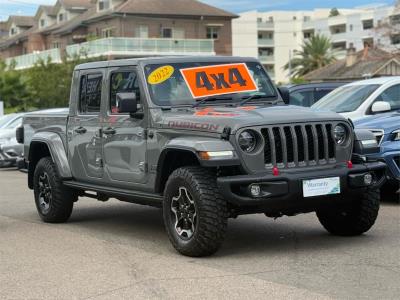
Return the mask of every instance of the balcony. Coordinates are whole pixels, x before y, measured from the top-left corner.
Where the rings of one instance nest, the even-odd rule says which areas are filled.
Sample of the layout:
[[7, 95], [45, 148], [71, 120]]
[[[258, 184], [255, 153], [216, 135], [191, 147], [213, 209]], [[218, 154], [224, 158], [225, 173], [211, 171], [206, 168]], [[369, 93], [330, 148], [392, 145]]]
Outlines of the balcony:
[[59, 63], [62, 61], [61, 58], [60, 50], [56, 48], [52, 49], [34, 53], [8, 58], [5, 61], [7, 65], [8, 66], [12, 65], [13, 62], [15, 62], [15, 69], [17, 70], [30, 68], [32, 67], [41, 60], [47, 62], [49, 58], [50, 59], [52, 63]]
[[258, 41], [258, 45], [261, 46], [274, 46], [274, 39], [266, 38], [259, 38]]
[[268, 22], [260, 22], [256, 23], [258, 24], [258, 29], [263, 30], [267, 29], [268, 30], [274, 29], [274, 22], [270, 21], [266, 21]]
[[258, 57], [261, 62], [261, 63], [266, 64], [270, 63], [274, 63], [275, 59], [273, 54], [269, 55], [264, 54], [260, 55], [258, 56], [260, 57]]
[[120, 56], [124, 57], [135, 56], [139, 57], [142, 56], [180, 55], [215, 55], [214, 46], [214, 41], [210, 39], [191, 39], [139, 38], [106, 38], [83, 43], [67, 46], [66, 51], [70, 57], [77, 55], [90, 57], [109, 56]]
[[347, 35], [347, 33], [346, 32], [342, 32], [340, 33], [331, 33], [331, 42], [333, 43], [337, 42], [346, 41]]

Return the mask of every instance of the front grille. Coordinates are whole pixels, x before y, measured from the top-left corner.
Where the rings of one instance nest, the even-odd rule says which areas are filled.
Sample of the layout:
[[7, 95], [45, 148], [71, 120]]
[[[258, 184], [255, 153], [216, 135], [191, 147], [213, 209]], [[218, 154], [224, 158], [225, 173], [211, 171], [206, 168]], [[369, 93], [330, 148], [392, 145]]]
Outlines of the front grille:
[[310, 166], [320, 164], [335, 163], [335, 145], [332, 134], [333, 125], [329, 124], [303, 124], [305, 125], [279, 126], [260, 129], [265, 141], [264, 154], [264, 161], [267, 168], [271, 168], [275, 166], [282, 167]]

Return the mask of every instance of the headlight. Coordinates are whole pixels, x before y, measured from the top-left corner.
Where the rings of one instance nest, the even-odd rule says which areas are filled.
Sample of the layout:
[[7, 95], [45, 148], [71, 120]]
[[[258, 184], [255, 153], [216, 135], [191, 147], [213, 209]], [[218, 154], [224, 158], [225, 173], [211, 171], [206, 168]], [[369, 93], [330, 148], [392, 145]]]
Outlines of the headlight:
[[400, 141], [400, 129], [393, 131], [392, 134], [392, 140], [395, 141]]
[[257, 145], [257, 140], [256, 133], [252, 131], [248, 130], [245, 130], [247, 131], [243, 131], [239, 136], [238, 141], [240, 147], [244, 152], [248, 153], [253, 152]]
[[347, 139], [347, 131], [346, 126], [338, 124], [334, 129], [333, 133], [336, 144], [340, 145], [344, 143]]

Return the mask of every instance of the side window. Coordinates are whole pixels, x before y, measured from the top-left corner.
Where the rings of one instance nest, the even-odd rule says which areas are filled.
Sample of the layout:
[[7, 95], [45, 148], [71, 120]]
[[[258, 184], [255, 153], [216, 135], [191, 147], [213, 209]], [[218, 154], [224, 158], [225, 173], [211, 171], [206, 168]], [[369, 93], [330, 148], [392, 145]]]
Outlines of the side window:
[[137, 98], [138, 104], [140, 100], [140, 91], [138, 81], [137, 73], [134, 71], [124, 71], [122, 72], [116, 72], [111, 75], [110, 100], [110, 111], [113, 113], [118, 113], [117, 104], [117, 97], [116, 97], [118, 93], [135, 93]]
[[387, 102], [391, 105], [391, 109], [394, 110], [399, 110], [400, 108], [400, 85], [395, 85], [387, 89], [379, 95], [375, 101], [382, 101]]
[[315, 88], [314, 97], [314, 103], [318, 102], [319, 100], [331, 92], [334, 89], [321, 88], [317, 88], [316, 90]]
[[16, 119], [10, 123], [4, 128], [8, 129], [16, 129], [16, 128], [21, 126], [22, 124], [22, 118], [17, 118], [19, 119]]
[[81, 76], [80, 82], [79, 105], [79, 112], [83, 114], [100, 113], [101, 102], [102, 80], [102, 74], [89, 74]]
[[312, 105], [313, 103], [313, 90], [304, 90], [300, 91], [294, 92], [290, 94], [290, 104], [293, 105], [308, 107]]

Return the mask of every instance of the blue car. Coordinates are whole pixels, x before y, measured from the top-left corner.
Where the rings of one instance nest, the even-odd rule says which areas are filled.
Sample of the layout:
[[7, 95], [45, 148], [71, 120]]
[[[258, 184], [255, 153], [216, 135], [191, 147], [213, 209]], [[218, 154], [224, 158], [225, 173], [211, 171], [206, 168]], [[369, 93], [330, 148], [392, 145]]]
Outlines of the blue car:
[[[400, 184], [400, 111], [399, 111], [381, 115], [371, 116], [358, 120], [354, 122], [356, 128], [370, 129], [375, 135], [379, 145], [381, 146], [381, 150], [379, 154], [373, 156], [373, 157], [386, 162], [388, 169], [388, 182], [382, 188], [382, 193], [386, 195], [393, 195], [399, 190]], [[400, 202], [400, 195], [398, 199]]]

